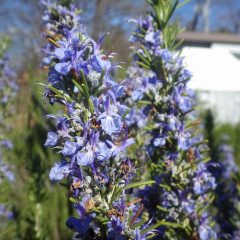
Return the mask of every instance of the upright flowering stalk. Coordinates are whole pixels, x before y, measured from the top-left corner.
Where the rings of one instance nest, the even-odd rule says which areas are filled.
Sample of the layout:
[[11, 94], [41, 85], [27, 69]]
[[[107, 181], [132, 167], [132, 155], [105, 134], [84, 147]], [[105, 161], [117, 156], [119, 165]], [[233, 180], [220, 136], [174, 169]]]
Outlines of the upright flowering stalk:
[[8, 38], [0, 38], [1, 43], [0, 50], [0, 143], [1, 149], [6, 148], [10, 149], [12, 148], [12, 144], [9, 140], [5, 138], [10, 129], [11, 129], [10, 118], [14, 113], [14, 101], [17, 94], [18, 87], [16, 83], [16, 76], [14, 71], [11, 67], [10, 64], [9, 59], [6, 54], [6, 50], [9, 41]]
[[239, 169], [235, 162], [233, 150], [231, 146], [227, 144], [227, 136], [225, 135], [219, 148], [219, 152], [218, 167], [214, 173], [218, 185], [215, 191], [216, 195], [215, 204], [217, 211], [216, 221], [218, 225], [218, 231], [221, 239], [231, 239], [235, 240], [239, 239], [240, 229], [240, 193], [238, 183], [239, 185]]
[[156, 239], [199, 239], [204, 240], [217, 239], [216, 232], [212, 229], [213, 223], [209, 215], [208, 209], [212, 199], [211, 191], [216, 187], [215, 180], [208, 171], [206, 148], [204, 141], [199, 135], [197, 127], [198, 123], [190, 113], [194, 107], [194, 100], [192, 91], [186, 86], [192, 75], [183, 63], [183, 57], [173, 52], [178, 46], [176, 39], [179, 30], [178, 23], [170, 23], [170, 19], [176, 8], [180, 6], [179, 1], [173, 0], [148, 0], [152, 8], [152, 12], [144, 18], [134, 21], [136, 28], [131, 38], [131, 42], [137, 44], [133, 48], [133, 66], [129, 69], [128, 89], [126, 102], [132, 106], [131, 110], [126, 117], [139, 146], [143, 147], [145, 154], [140, 159], [139, 164], [148, 165], [146, 177], [155, 179], [156, 184], [150, 187], [146, 187], [138, 192], [138, 196], [143, 198], [144, 206], [148, 209], [149, 215], [158, 231], [156, 233]]
[[6, 163], [6, 153], [13, 147], [11, 141], [7, 137], [11, 128], [11, 117], [14, 113], [14, 102], [17, 92], [18, 87], [17, 87], [15, 79], [15, 73], [10, 66], [9, 60], [5, 53], [7, 45], [8, 39], [6, 38], [1, 38], [0, 57], [0, 183], [5, 179], [12, 181], [14, 180], [14, 176], [11, 170], [10, 171], [9, 163]]
[[217, 183], [217, 186], [215, 190], [215, 198], [213, 203], [215, 208], [216, 215], [215, 217], [216, 223], [216, 228], [220, 239], [232, 239], [236, 240], [239, 239], [240, 227], [240, 204], [239, 171], [239, 167], [235, 161], [234, 154], [234, 150], [229, 143], [230, 138], [226, 135], [222, 135], [219, 140], [216, 134], [216, 130], [214, 121], [214, 117], [211, 111], [208, 109], [204, 115], [205, 129], [205, 134], [208, 140], [208, 145], [211, 151], [211, 159], [215, 162], [215, 166], [211, 166], [210, 170], [215, 178]]
[[[13, 213], [7, 208], [10, 207], [8, 195], [6, 197], [7, 190], [10, 186], [8, 184], [14, 181], [15, 177], [13, 172], [13, 168], [8, 160], [9, 160], [10, 153], [13, 146], [8, 136], [11, 129], [11, 117], [14, 113], [14, 102], [17, 92], [17, 87], [15, 79], [15, 74], [13, 70], [10, 66], [9, 60], [6, 55], [6, 50], [8, 39], [6, 38], [0, 38], [0, 190], [0, 232], [4, 232], [2, 228], [6, 228], [6, 220], [13, 218]], [[0, 233], [0, 238], [2, 235]]]
[[79, 23], [78, 10], [73, 9], [69, 10], [54, 3], [47, 6], [44, 17], [47, 22], [49, 33], [48, 37], [49, 43], [45, 50], [45, 66], [48, 70], [48, 84], [44, 95], [51, 104], [61, 104], [63, 113], [59, 115], [48, 115], [47, 118], [52, 118], [56, 123], [56, 129], [49, 132], [44, 146], [56, 149], [61, 155], [61, 160], [54, 165], [49, 174], [51, 180], [57, 182], [67, 178], [71, 188], [70, 199], [76, 210], [78, 217], [70, 217], [67, 221], [67, 226], [75, 231], [79, 239], [144, 239], [149, 232], [141, 233], [139, 221], [143, 208], [141, 199], [130, 199], [130, 195], [125, 190], [140, 184], [128, 185], [136, 172], [133, 162], [127, 157], [126, 152], [127, 147], [134, 143], [133, 139], [129, 138], [128, 131], [124, 118], [128, 110], [126, 106], [121, 104], [118, 100], [123, 94], [123, 85], [114, 81], [110, 73], [120, 65], [113, 65], [110, 60], [114, 54], [105, 55], [101, 47], [104, 37], [97, 42], [88, 36]]

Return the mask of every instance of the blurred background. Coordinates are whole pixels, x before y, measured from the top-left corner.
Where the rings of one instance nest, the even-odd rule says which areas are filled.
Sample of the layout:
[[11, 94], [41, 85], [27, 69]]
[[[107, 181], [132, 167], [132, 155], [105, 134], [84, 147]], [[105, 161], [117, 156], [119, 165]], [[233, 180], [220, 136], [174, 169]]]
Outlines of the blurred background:
[[[18, 90], [14, 103], [14, 109], [8, 121], [10, 126], [6, 134], [13, 144], [13, 148], [5, 153], [15, 175], [15, 184], [4, 183], [0, 191], [0, 203], [4, 203], [9, 212], [0, 206], [0, 214], [4, 213], [9, 222], [6, 227], [0, 230], [0, 239], [70, 239], [71, 234], [65, 226], [65, 219], [72, 213], [72, 209], [67, 200], [68, 192], [60, 185], [53, 185], [48, 178], [48, 171], [58, 157], [43, 147], [47, 131], [51, 126], [51, 122], [45, 121], [44, 116], [59, 109], [54, 109], [47, 104], [39, 93], [42, 89], [36, 83], [46, 83], [46, 72], [40, 66], [42, 56], [41, 49], [45, 41], [42, 36], [42, 8], [37, 0], [0, 0], [0, 37], [8, 36], [10, 43], [7, 52], [12, 68], [16, 73], [16, 79], [18, 86]], [[180, 48], [187, 64], [194, 75], [190, 85], [196, 92], [199, 111], [211, 151], [211, 158], [217, 161], [219, 153], [219, 147], [223, 141], [232, 147], [235, 159], [240, 165], [240, 45], [240, 0], [192, 0], [174, 15], [179, 21], [184, 30], [179, 37], [183, 41]], [[105, 43], [106, 52], [117, 52], [117, 61], [129, 63], [129, 36], [134, 26], [127, 22], [127, 18], [136, 18], [147, 11], [147, 5], [144, 0], [77, 0], [82, 10], [82, 22], [86, 25], [91, 36], [96, 40], [104, 33], [109, 32], [110, 34]], [[124, 68], [119, 74], [120, 79], [124, 77]], [[0, 215], [0, 224], [4, 224]]]

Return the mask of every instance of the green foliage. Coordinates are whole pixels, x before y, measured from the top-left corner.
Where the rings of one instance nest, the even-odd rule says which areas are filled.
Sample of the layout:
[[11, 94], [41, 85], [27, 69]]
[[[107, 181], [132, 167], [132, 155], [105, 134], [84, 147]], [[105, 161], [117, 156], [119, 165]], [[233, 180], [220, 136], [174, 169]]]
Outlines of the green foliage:
[[232, 146], [233, 147], [235, 156], [234, 156], [237, 163], [240, 167], [240, 150], [239, 146], [240, 140], [240, 123], [233, 125], [226, 123], [222, 123], [220, 124], [215, 122], [214, 116], [211, 110], [207, 110], [202, 112], [202, 118], [204, 123], [205, 129], [205, 135], [208, 140], [208, 144], [210, 151], [210, 155], [212, 159], [218, 159], [219, 155], [218, 150], [219, 145], [221, 142], [223, 136], [225, 135], [229, 137], [228, 144]]
[[11, 40], [8, 36], [4, 36], [0, 35], [0, 44], [1, 42], [0, 47], [0, 58], [4, 57], [3, 56], [3, 55], [10, 46]]
[[[45, 75], [38, 76], [32, 72], [28, 78], [32, 81], [25, 86], [21, 88], [19, 100], [19, 107], [20, 113], [15, 120], [15, 128], [13, 133], [14, 153], [14, 157], [12, 154], [12, 161], [16, 166], [16, 181], [15, 186], [11, 188], [10, 193], [12, 204], [14, 205], [15, 219], [13, 221], [16, 231], [5, 233], [4, 238], [2, 238], [0, 233], [0, 239], [36, 239], [36, 240], [47, 239], [70, 239], [71, 233], [66, 229], [65, 220], [69, 215], [71, 211], [71, 206], [68, 207], [65, 195], [69, 193], [63, 191], [62, 186], [52, 186], [48, 177], [48, 173], [56, 158], [52, 152], [45, 149], [43, 145], [45, 140], [46, 134], [48, 128], [42, 116], [46, 115], [46, 107], [42, 100], [42, 96], [38, 95], [35, 83], [39, 81], [39, 77], [45, 77]], [[30, 93], [29, 87], [34, 88]]]
[[[199, 174], [199, 170], [202, 164], [210, 160], [207, 149], [204, 146], [206, 142], [201, 140], [197, 141], [188, 148], [182, 150], [176, 136], [174, 138], [174, 130], [167, 132], [165, 142], [161, 146], [148, 148], [150, 154], [143, 151], [142, 156], [138, 157], [145, 140], [150, 146], [155, 136], [162, 136], [164, 131], [163, 125], [169, 123], [164, 121], [162, 115], [172, 114], [180, 121], [184, 124], [185, 131], [190, 133], [192, 138], [198, 137], [200, 132], [198, 126], [199, 122], [188, 117], [188, 113], [194, 110], [194, 107], [186, 111], [180, 111], [176, 114], [169, 110], [169, 105], [174, 106], [177, 113], [178, 104], [173, 101], [168, 105], [165, 99], [171, 98], [171, 96], [179, 85], [185, 85], [190, 76], [181, 81], [180, 79], [182, 68], [174, 69], [173, 73], [168, 69], [166, 62], [174, 63], [174, 60], [167, 60], [159, 53], [155, 54], [154, 50], [147, 51], [148, 45], [143, 43], [146, 36], [147, 36], [148, 30], [154, 28], [154, 34], [160, 34], [161, 45], [159, 52], [167, 49], [171, 54], [180, 44], [177, 40], [177, 36], [181, 30], [177, 21], [172, 22], [171, 18], [175, 10], [181, 6], [179, 0], [149, 0], [147, 1], [152, 7], [151, 16], [154, 21], [150, 23], [149, 17], [144, 24], [139, 21], [137, 30], [133, 34], [136, 39], [141, 39], [137, 43], [137, 47], [133, 48], [134, 55], [137, 64], [141, 70], [139, 74], [143, 74], [142, 68], [152, 71], [160, 79], [162, 84], [160, 88], [151, 89], [144, 92], [144, 101], [138, 101], [136, 104], [142, 112], [146, 109], [150, 109], [146, 117], [147, 123], [143, 127], [139, 127], [136, 131], [132, 130], [135, 135], [137, 148], [131, 147], [132, 155], [136, 157], [138, 164], [142, 170], [142, 179], [156, 179], [159, 175], [159, 185], [155, 185], [151, 193], [148, 188], [143, 194], [143, 198], [145, 193], [150, 192], [147, 201], [147, 205], [151, 205], [151, 202], [160, 201], [158, 206], [151, 206], [150, 213], [154, 212], [153, 225], [148, 229], [141, 231], [143, 232], [156, 229], [161, 226], [165, 226], [164, 239], [198, 239], [201, 221], [197, 222], [190, 215], [178, 208], [174, 217], [172, 213], [174, 208], [171, 204], [170, 197], [166, 201], [170, 203], [166, 208], [162, 207], [163, 203], [162, 199], [165, 194], [177, 201], [179, 192], [184, 192], [185, 196], [178, 201], [182, 202], [183, 198], [190, 199], [194, 202], [196, 211], [198, 215], [198, 220], [202, 218], [204, 213], [210, 206], [214, 199], [213, 192], [209, 191], [203, 198], [195, 190], [194, 182], [197, 181], [195, 176]], [[179, 153], [175, 159], [168, 153], [175, 153]], [[197, 157], [196, 149], [201, 151], [201, 157]], [[213, 227], [214, 223], [209, 217], [209, 226]], [[159, 125], [155, 123], [159, 121], [160, 115], [162, 118]], [[150, 140], [146, 141], [148, 133], [150, 136]], [[141, 158], [145, 158], [143, 163], [141, 167]], [[157, 36], [154, 36], [154, 39], [157, 43]], [[151, 25], [149, 28], [144, 25]], [[144, 110], [140, 108], [146, 106]], [[135, 81], [134, 77], [130, 80]]]
[[162, 30], [163, 31], [164, 41], [164, 47], [170, 50], [175, 50], [181, 43], [182, 42], [176, 40], [178, 35], [181, 31], [183, 29], [181, 29], [177, 20], [172, 23], [170, 21], [176, 9], [183, 6], [187, 1], [180, 3], [179, 4], [179, 0], [173, 0], [169, 1], [161, 0], [147, 0], [148, 3], [152, 6], [153, 12], [155, 14], [152, 14], [157, 24], [157, 28]]
[[211, 111], [209, 110], [207, 110], [204, 114], [204, 123], [205, 129], [204, 127], [206, 139], [208, 140], [208, 144], [209, 148], [210, 156], [213, 161], [219, 158], [218, 154], [219, 156], [218, 150], [219, 144], [220, 138], [219, 140], [216, 136], [215, 129], [214, 117]]
[[69, 5], [75, 2], [75, 0], [59, 0], [59, 4], [63, 6], [65, 6], [69, 8], [71, 6]]
[[240, 140], [240, 123], [236, 124], [238, 125], [234, 125], [228, 124], [227, 123], [225, 124], [216, 125], [215, 132], [217, 142], [219, 142], [221, 138], [221, 136], [225, 135], [229, 136], [229, 145], [231, 145], [233, 147], [234, 151], [235, 159], [238, 165], [240, 166], [240, 150], [239, 146]]

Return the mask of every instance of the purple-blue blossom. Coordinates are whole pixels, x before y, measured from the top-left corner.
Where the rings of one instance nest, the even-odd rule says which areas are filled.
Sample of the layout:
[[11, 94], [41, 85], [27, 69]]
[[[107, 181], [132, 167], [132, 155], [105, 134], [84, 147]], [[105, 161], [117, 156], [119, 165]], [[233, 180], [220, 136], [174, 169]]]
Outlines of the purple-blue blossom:
[[14, 214], [13, 212], [8, 210], [8, 209], [4, 204], [0, 203], [0, 222], [1, 220], [1, 219], [5, 218], [10, 220], [13, 219], [14, 215]]
[[206, 165], [202, 163], [202, 164], [199, 165], [197, 170], [196, 175], [193, 179], [193, 188], [195, 193], [200, 195], [205, 193], [209, 190], [215, 189], [216, 188], [216, 184], [215, 179], [207, 169]]
[[[71, 187], [71, 200], [79, 217], [70, 217], [67, 221], [67, 226], [78, 233], [77, 237], [82, 237], [89, 233], [89, 229], [93, 230], [94, 234], [101, 234], [96, 226], [102, 224], [99, 219], [93, 217], [100, 212], [94, 210], [95, 204], [106, 212], [117, 206], [111, 206], [111, 202], [105, 202], [111, 195], [111, 186], [124, 187], [132, 179], [135, 169], [127, 155], [127, 148], [135, 142], [130, 138], [124, 117], [130, 110], [119, 99], [123, 96], [125, 85], [117, 82], [113, 77], [112, 71], [121, 66], [117, 64], [113, 65], [110, 60], [115, 54], [105, 54], [101, 48], [105, 36], [95, 42], [82, 28], [77, 15], [69, 9], [61, 8], [54, 4], [46, 4], [47, 9], [44, 18], [47, 28], [53, 35], [48, 38], [49, 42], [44, 50], [45, 58], [43, 64], [48, 65], [49, 72], [44, 97], [49, 99], [50, 104], [60, 104], [63, 112], [58, 115], [50, 115], [46, 117], [55, 121], [55, 129], [49, 131], [44, 147], [55, 148], [64, 160], [54, 164], [49, 174], [50, 180], [57, 182], [67, 177]], [[118, 225], [125, 225], [120, 234], [125, 237], [129, 234], [133, 234], [121, 219], [105, 212], [109, 219], [109, 239], [112, 234], [116, 235], [118, 231]], [[56, 28], [51, 17], [51, 11], [56, 11], [60, 17]], [[102, 199], [107, 193], [106, 200]], [[62, 35], [56, 39], [55, 35]], [[70, 24], [64, 24], [70, 20]]]
[[209, 225], [207, 213], [203, 213], [202, 220], [202, 221], [199, 227], [199, 234], [200, 240], [214, 240], [218, 239], [217, 235], [214, 229], [212, 229]]
[[44, 144], [45, 147], [53, 147], [57, 145], [58, 141], [58, 135], [56, 133], [52, 132], [48, 132], [47, 138]]
[[[155, 223], [162, 219], [174, 223], [182, 223], [187, 221], [191, 228], [190, 233], [194, 235], [198, 232], [198, 238], [202, 238], [206, 235], [217, 236], [213, 229], [201, 225], [203, 216], [201, 209], [208, 209], [209, 204], [205, 203], [211, 198], [212, 191], [216, 186], [215, 179], [207, 169], [207, 164], [203, 163], [207, 158], [207, 151], [203, 143], [203, 139], [197, 135], [195, 119], [189, 114], [194, 110], [195, 98], [193, 91], [187, 85], [192, 75], [185, 65], [182, 57], [173, 51], [175, 39], [169, 42], [169, 37], [166, 32], [174, 26], [164, 26], [164, 10], [162, 4], [170, 4], [171, 1], [149, 1], [154, 10], [145, 18], [140, 18], [134, 21], [136, 28], [131, 37], [131, 41], [138, 44], [131, 47], [133, 51], [133, 65], [128, 69], [126, 97], [125, 102], [132, 107], [127, 124], [132, 131], [139, 143], [139, 148], [142, 148], [142, 157], [137, 159], [139, 165], [144, 167], [148, 163], [150, 175], [155, 177], [156, 185], [146, 187], [138, 192], [138, 196], [142, 198], [144, 205]], [[162, 227], [157, 234], [157, 239], [163, 238], [170, 239], [188, 239], [189, 235], [175, 231], [169, 227]], [[211, 218], [207, 216], [205, 222]]]
[[66, 162], [68, 161], [63, 160], [60, 162], [55, 163], [55, 164], [51, 169], [49, 175], [50, 180], [53, 181], [60, 181], [64, 178], [68, 177], [68, 176], [70, 172], [70, 167], [68, 163]]

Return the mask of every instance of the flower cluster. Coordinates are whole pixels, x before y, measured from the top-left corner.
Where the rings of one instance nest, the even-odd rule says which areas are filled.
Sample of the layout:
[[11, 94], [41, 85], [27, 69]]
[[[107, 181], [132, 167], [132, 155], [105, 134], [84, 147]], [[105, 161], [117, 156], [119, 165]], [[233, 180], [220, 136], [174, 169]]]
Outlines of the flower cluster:
[[[205, 142], [195, 129], [198, 123], [190, 113], [194, 108], [194, 94], [187, 86], [187, 82], [191, 79], [192, 74], [186, 68], [182, 57], [173, 53], [169, 47], [174, 45], [174, 39], [168, 39], [167, 31], [176, 25], [162, 26], [160, 17], [165, 15], [161, 11], [167, 11], [156, 7], [156, 1], [152, 1], [153, 10], [152, 14], [135, 22], [136, 28], [130, 40], [138, 47], [133, 47], [134, 57], [134, 64], [129, 70], [127, 94], [126, 102], [131, 106], [131, 111], [126, 118], [130, 129], [135, 133], [136, 141], [144, 150], [143, 162], [139, 165], [148, 165], [148, 174], [155, 179], [156, 184], [151, 187], [146, 187], [138, 192], [138, 196], [142, 198], [145, 206], [149, 210], [149, 215], [158, 226], [158, 238], [169, 239], [186, 239], [190, 237], [203, 240], [212, 239], [217, 239], [217, 235], [211, 227], [212, 222], [207, 211], [212, 197], [211, 191], [216, 187], [215, 179], [208, 170], [208, 164], [204, 163], [207, 159]], [[169, 9], [173, 10], [176, 6], [172, 4]], [[164, 218], [164, 222], [158, 221]]]
[[1, 219], [7, 218], [8, 219], [12, 219], [13, 217], [13, 213], [6, 208], [7, 207], [2, 204], [0, 204], [0, 221], [1, 223]]
[[[124, 92], [124, 86], [114, 81], [111, 72], [121, 66], [112, 64], [110, 60], [115, 54], [105, 55], [101, 47], [104, 37], [96, 42], [78, 27], [79, 17], [66, 9], [55, 5], [49, 5], [44, 18], [50, 23], [47, 28], [53, 28], [52, 32], [54, 35], [49, 36], [49, 44], [45, 49], [46, 57], [44, 63], [48, 70], [48, 83], [44, 95], [51, 104], [59, 103], [63, 108], [63, 112], [60, 116], [52, 115], [46, 116], [55, 120], [57, 129], [48, 133], [44, 146], [57, 149], [61, 155], [61, 160], [52, 167], [49, 176], [51, 180], [57, 182], [67, 178], [70, 184], [71, 194], [70, 199], [74, 204], [78, 217], [70, 217], [67, 221], [67, 226], [77, 232], [77, 237], [82, 238], [86, 236], [95, 239], [118, 239], [132, 238], [136, 235], [140, 236], [139, 227], [136, 227], [143, 209], [138, 200], [131, 203], [130, 198], [124, 189], [134, 176], [135, 172], [135, 165], [127, 156], [126, 149], [135, 142], [129, 136], [124, 117], [129, 109], [118, 101]], [[53, 26], [52, 21], [53, 14], [61, 15], [61, 21], [57, 21]]]
[[3, 57], [0, 61], [0, 79], [1, 83], [0, 90], [0, 99], [1, 107], [6, 106], [8, 103], [9, 105], [16, 96], [18, 88], [15, 79], [16, 76], [9, 64], [9, 60], [8, 57]]
[[5, 179], [6, 179], [11, 182], [14, 181], [15, 177], [13, 172], [10, 168], [9, 165], [8, 165], [2, 160], [0, 160], [0, 183]]
[[222, 239], [232, 239], [237, 240], [239, 237], [240, 223], [239, 219], [240, 219], [239, 203], [240, 199], [240, 193], [238, 187], [239, 176], [238, 175], [239, 169], [235, 162], [233, 150], [231, 146], [227, 144], [228, 140], [228, 136], [225, 136], [219, 148], [219, 153], [218, 166], [214, 172], [215, 177], [218, 184], [216, 190], [216, 198], [214, 204], [217, 210], [216, 221], [218, 225], [218, 232]]
[[2, 53], [0, 53], [1, 58], [0, 61], [0, 183], [4, 178], [13, 181], [14, 177], [12, 172], [9, 166], [6, 162], [6, 158], [3, 162], [3, 160], [6, 156], [7, 150], [13, 148], [11, 141], [6, 138], [7, 134], [11, 129], [10, 117], [14, 114], [14, 107], [13, 103], [17, 95], [18, 87], [15, 80], [16, 76], [13, 70], [10, 66], [9, 59]]
[[[16, 83], [16, 76], [14, 70], [11, 68], [9, 60], [6, 55], [6, 51], [7, 39], [3, 38], [0, 38], [0, 93], [0, 183], [1, 187], [0, 216], [0, 222], [1, 228], [5, 228], [8, 223], [8, 221], [14, 217], [12, 212], [9, 209], [9, 203], [6, 206], [6, 193], [8, 194], [5, 187], [9, 188], [9, 184], [15, 180], [15, 176], [13, 171], [14, 167], [10, 164], [9, 153], [13, 147], [13, 145], [9, 139], [9, 133], [12, 127], [11, 121], [11, 117], [14, 113], [14, 102], [16, 98], [18, 87]], [[9, 201], [9, 197], [7, 194], [7, 200]]]
[[[90, 167], [95, 175], [96, 179], [108, 182], [107, 176], [104, 176], [104, 172], [97, 171], [112, 157], [115, 157], [125, 150], [126, 147], [133, 143], [133, 139], [128, 139], [128, 133], [122, 117], [126, 109], [117, 102], [117, 98], [121, 96], [122, 86], [113, 82], [110, 75], [110, 71], [114, 68], [111, 64], [107, 56], [102, 54], [100, 48], [100, 43], [96, 43], [89, 37], [72, 29], [71, 30], [65, 29], [66, 35], [62, 35], [61, 40], [55, 43], [54, 50], [48, 53], [53, 57], [49, 70], [48, 78], [49, 84], [45, 94], [49, 99], [51, 103], [58, 102], [66, 106], [67, 111], [65, 116], [56, 117], [52, 115], [46, 117], [53, 118], [57, 121], [57, 132], [49, 132], [44, 146], [51, 147], [61, 146], [61, 152], [65, 159], [71, 159], [71, 167], [76, 163], [80, 166], [86, 166]], [[54, 167], [54, 169], [63, 169], [63, 175], [67, 176], [70, 172], [66, 169], [66, 165], [63, 161]], [[54, 181], [54, 170], [51, 175]]]
[[[114, 54], [105, 54], [101, 46], [106, 35], [96, 42], [88, 34], [80, 22], [79, 12], [73, 4], [70, 8], [63, 7], [53, 2], [44, 2], [46, 8], [43, 19], [46, 27], [48, 43], [44, 50], [45, 54], [43, 64], [48, 71], [48, 81], [44, 95], [52, 105], [59, 104], [63, 111], [58, 115], [46, 115], [56, 122], [56, 129], [49, 131], [44, 146], [56, 149], [61, 155], [61, 160], [54, 165], [50, 171], [49, 176], [52, 181], [57, 182], [65, 180], [70, 187], [70, 200], [76, 209], [77, 217], [73, 216], [67, 220], [67, 226], [76, 232], [76, 237], [82, 239], [145, 239], [149, 238], [160, 239], [189, 239], [212, 240], [219, 238], [214, 228], [214, 222], [210, 215], [209, 207], [213, 199], [213, 191], [216, 187], [216, 180], [209, 170], [212, 164], [208, 162], [208, 149], [199, 129], [199, 123], [193, 115], [195, 100], [193, 92], [186, 86], [192, 75], [184, 63], [184, 58], [174, 52], [177, 46], [176, 38], [179, 28], [175, 23], [169, 24], [171, 16], [178, 5], [178, 1], [148, 0], [153, 10], [147, 17], [132, 21], [136, 24], [136, 29], [130, 39], [133, 44], [133, 65], [129, 68], [127, 79], [119, 84], [113, 78], [113, 71], [121, 66], [110, 61]], [[132, 183], [133, 178], [141, 181]], [[144, 186], [137, 190], [138, 186]]]
[[40, 2], [44, 7], [44, 11], [42, 19], [45, 27], [44, 35], [50, 42], [50, 43], [46, 45], [44, 50], [45, 54], [44, 58], [43, 59], [43, 65], [51, 64], [50, 63], [52, 58], [53, 58], [51, 54], [49, 56], [48, 53], [54, 50], [53, 45], [52, 46], [53, 41], [58, 40], [60, 39], [62, 34], [64, 35], [68, 33], [64, 32], [67, 30], [69, 31], [72, 29], [80, 30], [83, 32], [85, 31], [84, 28], [80, 23], [80, 15], [79, 17], [78, 11], [75, 4], [70, 4], [70, 9], [57, 3], [57, 1], [49, 1], [41, 0]]

